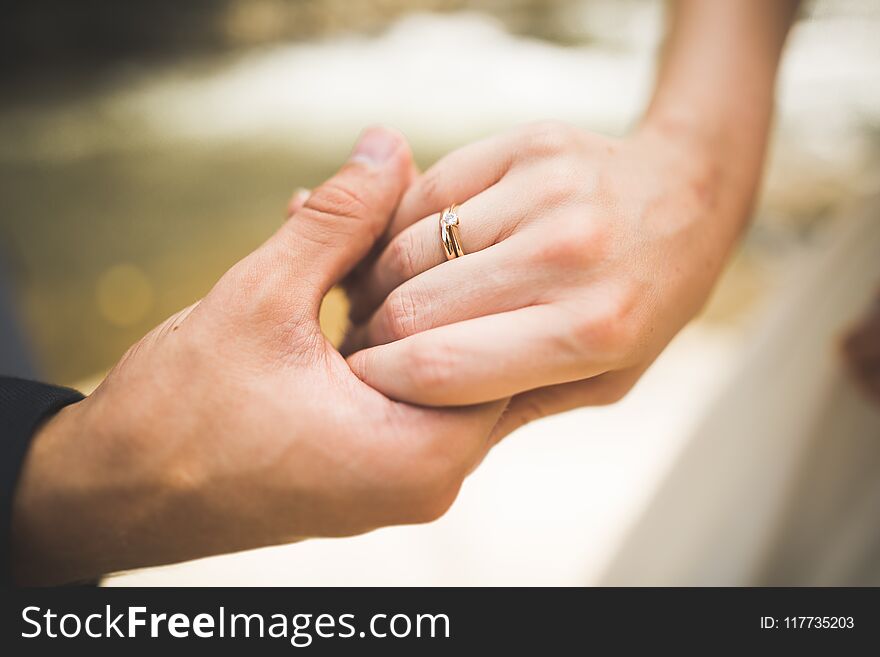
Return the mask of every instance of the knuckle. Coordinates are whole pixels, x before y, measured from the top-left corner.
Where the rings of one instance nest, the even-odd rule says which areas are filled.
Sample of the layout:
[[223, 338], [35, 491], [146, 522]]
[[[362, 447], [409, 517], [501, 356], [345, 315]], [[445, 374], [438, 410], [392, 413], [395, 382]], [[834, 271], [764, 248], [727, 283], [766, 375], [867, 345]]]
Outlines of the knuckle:
[[402, 232], [395, 237], [388, 246], [389, 252], [389, 268], [391, 272], [396, 278], [397, 281], [403, 281], [408, 280], [419, 273], [416, 268], [414, 252], [419, 245], [413, 230], [407, 229]]
[[578, 192], [579, 186], [573, 181], [571, 172], [563, 166], [554, 166], [550, 168], [549, 175], [545, 176], [542, 182], [541, 195], [541, 204], [547, 208], [554, 208], [563, 207], [570, 203]]
[[426, 171], [421, 177], [417, 185], [414, 189], [414, 193], [418, 198], [418, 205], [422, 207], [432, 207], [442, 203], [445, 196], [442, 192], [444, 188], [442, 169], [438, 166], [434, 166]]
[[550, 120], [532, 123], [525, 126], [523, 135], [525, 148], [530, 154], [538, 156], [553, 156], [568, 149], [574, 142], [577, 136], [575, 128], [563, 122]]
[[319, 188], [316, 192], [312, 194], [304, 206], [318, 212], [335, 216], [356, 219], [364, 218], [368, 213], [369, 204], [361, 193], [342, 183], [331, 179]]
[[535, 254], [540, 263], [568, 272], [581, 271], [588, 261], [585, 248], [578, 242], [560, 233], [548, 240], [536, 246]]
[[627, 362], [641, 341], [641, 325], [634, 296], [627, 293], [618, 293], [607, 302], [602, 309], [581, 320], [576, 331], [580, 343], [592, 353], [598, 353], [602, 359], [615, 364]]
[[582, 217], [578, 216], [562, 222], [552, 237], [536, 246], [536, 256], [542, 263], [555, 265], [568, 272], [575, 271], [585, 271], [588, 266], [603, 259], [607, 255], [609, 240], [605, 230], [600, 226]]
[[571, 227], [570, 241], [576, 244], [589, 261], [594, 262], [604, 259], [610, 252], [612, 241], [612, 235], [607, 225], [603, 222], [592, 220], [588, 218], [578, 217], [578, 221], [573, 223]]
[[623, 342], [618, 324], [614, 320], [612, 315], [599, 314], [601, 315], [591, 317], [576, 327], [575, 334], [578, 345], [589, 354], [595, 353], [601, 360], [609, 362], [616, 362], [623, 349]]
[[411, 363], [411, 382], [417, 390], [427, 392], [448, 386], [451, 382], [455, 373], [454, 351], [441, 344], [434, 343], [428, 348], [411, 348], [408, 355]]
[[372, 210], [368, 199], [365, 194], [337, 181], [330, 180], [315, 191], [310, 197], [299, 213], [300, 219], [321, 229], [322, 233], [331, 236], [339, 234], [349, 235], [354, 232], [363, 230], [369, 232], [375, 239], [380, 231], [379, 221]]
[[385, 324], [391, 340], [398, 340], [413, 335], [421, 330], [420, 323], [421, 313], [417, 312], [418, 305], [410, 293], [403, 291], [395, 290], [388, 297], [385, 304]]

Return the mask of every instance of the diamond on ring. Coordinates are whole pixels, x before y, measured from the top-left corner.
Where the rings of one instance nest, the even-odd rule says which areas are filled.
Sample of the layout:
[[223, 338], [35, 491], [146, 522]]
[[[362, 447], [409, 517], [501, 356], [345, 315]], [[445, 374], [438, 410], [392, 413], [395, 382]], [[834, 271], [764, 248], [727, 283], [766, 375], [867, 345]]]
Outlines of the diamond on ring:
[[441, 219], [441, 223], [447, 226], [454, 226], [458, 225], [459, 221], [458, 215], [451, 209], [444, 212]]
[[459, 257], [465, 255], [465, 251], [461, 244], [459, 233], [459, 217], [456, 211], [458, 205], [454, 204], [443, 210], [440, 214], [440, 236], [441, 240], [447, 260]]

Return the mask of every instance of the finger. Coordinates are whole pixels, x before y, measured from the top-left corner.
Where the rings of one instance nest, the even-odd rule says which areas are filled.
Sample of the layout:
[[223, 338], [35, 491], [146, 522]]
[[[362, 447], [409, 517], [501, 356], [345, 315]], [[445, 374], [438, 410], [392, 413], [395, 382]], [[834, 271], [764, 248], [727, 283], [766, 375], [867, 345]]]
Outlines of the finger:
[[[435, 213], [413, 224], [394, 237], [381, 253], [374, 264], [350, 289], [350, 319], [356, 323], [363, 322], [395, 288], [416, 276], [447, 261], [440, 236], [439, 213]], [[461, 242], [467, 254], [474, 254], [500, 242], [514, 233], [529, 211], [527, 200], [521, 199], [515, 186], [501, 183], [493, 186], [463, 203], [457, 211]], [[457, 259], [468, 259], [468, 255]]]
[[[366, 256], [360, 261], [355, 266], [349, 273], [339, 284], [346, 290], [350, 290], [354, 284], [364, 276], [367, 271], [372, 267], [382, 250], [382, 237], [374, 243], [374, 244]], [[405, 187], [409, 187], [421, 174], [417, 164], [412, 160], [406, 178]]]
[[[509, 400], [505, 399], [490, 403], [458, 408], [435, 409], [406, 406], [406, 426], [410, 430], [402, 432], [400, 445], [391, 458], [399, 457], [403, 477], [410, 477], [409, 482], [404, 482], [405, 495], [402, 499], [396, 489], [393, 503], [378, 506], [377, 511], [382, 514], [387, 509], [395, 513], [401, 504], [414, 511], [416, 517], [407, 522], [420, 522], [433, 520], [445, 513], [457, 496], [464, 479], [484, 458], [491, 446], [490, 437]], [[390, 518], [378, 524], [398, 524], [400, 519]], [[379, 432], [387, 432], [388, 426], [382, 426]]]
[[540, 305], [464, 321], [418, 333], [403, 339], [357, 352], [348, 358], [349, 365], [358, 377], [390, 398], [430, 406], [466, 405], [499, 399], [542, 386], [585, 379], [608, 371], [613, 365], [600, 349], [593, 349], [586, 336], [566, 334], [562, 328], [566, 324], [554, 306]]
[[298, 188], [291, 197], [288, 202], [286, 213], [286, 218], [288, 219], [301, 209], [311, 194], [311, 190], [304, 188]]
[[490, 442], [493, 446], [511, 433], [529, 423], [541, 418], [586, 406], [608, 405], [617, 402], [627, 393], [642, 374], [646, 366], [642, 366], [605, 373], [589, 379], [543, 387], [516, 395], [511, 401], [492, 433]]
[[390, 223], [387, 238], [391, 238], [413, 223], [454, 203], [461, 204], [501, 180], [510, 167], [515, 153], [513, 146], [514, 141], [510, 135], [502, 135], [488, 138], [465, 146], [443, 157], [414, 182], [404, 195], [398, 208]]
[[340, 350], [344, 355], [366, 348], [405, 338], [422, 331], [482, 316], [510, 311], [542, 302], [545, 291], [552, 286], [557, 277], [551, 268], [534, 268], [529, 255], [532, 239], [522, 233], [479, 252], [443, 263], [412, 278], [393, 290], [366, 322], [351, 329]]
[[282, 268], [292, 287], [310, 286], [314, 291], [314, 300], [319, 303], [328, 290], [362, 259], [385, 228], [406, 187], [412, 164], [412, 155], [402, 135], [385, 128], [371, 128], [362, 135], [350, 159], [337, 174], [314, 190], [302, 206], [266, 244], [269, 249], [277, 249], [277, 266]]
[[493, 444], [491, 439], [494, 429], [499, 423], [510, 400], [504, 399], [484, 404], [440, 409], [422, 407], [421, 411], [427, 414], [423, 425], [413, 424], [415, 430], [411, 440], [423, 440], [425, 428], [430, 427], [432, 451], [444, 461], [452, 464], [462, 477], [469, 473], [484, 457]]
[[[368, 253], [354, 267], [340, 283], [343, 289], [350, 290], [353, 284], [360, 280], [375, 262], [382, 250], [382, 238], [379, 238], [373, 245]], [[409, 170], [406, 175], [406, 182], [404, 187], [409, 187], [415, 179], [419, 177], [421, 173], [417, 164], [411, 160]]]

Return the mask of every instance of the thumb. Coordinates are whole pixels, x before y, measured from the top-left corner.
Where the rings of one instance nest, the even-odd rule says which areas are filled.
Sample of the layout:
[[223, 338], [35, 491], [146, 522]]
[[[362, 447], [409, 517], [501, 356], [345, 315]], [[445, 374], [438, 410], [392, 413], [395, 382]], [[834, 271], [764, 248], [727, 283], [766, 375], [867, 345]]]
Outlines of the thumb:
[[399, 132], [376, 126], [365, 131], [358, 141], [349, 160], [335, 175], [313, 191], [270, 241], [283, 248], [285, 255], [284, 260], [295, 280], [314, 288], [317, 302], [364, 257], [384, 230], [410, 180], [412, 168], [412, 155], [404, 137]]

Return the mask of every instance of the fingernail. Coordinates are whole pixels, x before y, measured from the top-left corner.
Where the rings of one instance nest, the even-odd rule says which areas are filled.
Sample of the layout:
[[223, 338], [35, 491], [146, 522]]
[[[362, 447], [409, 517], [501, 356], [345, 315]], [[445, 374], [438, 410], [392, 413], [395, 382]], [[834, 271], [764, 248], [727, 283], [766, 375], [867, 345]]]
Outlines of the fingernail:
[[294, 203], [299, 204], [304, 204], [308, 199], [311, 194], [311, 190], [306, 188], [298, 188], [295, 192], [293, 196]]
[[298, 188], [290, 198], [287, 204], [285, 213], [286, 219], [288, 219], [301, 208], [304, 206], [311, 194], [311, 190], [304, 188]]
[[371, 165], [379, 165], [388, 161], [398, 148], [399, 140], [395, 134], [382, 128], [370, 128], [362, 134], [352, 153], [351, 160], [364, 162]]

